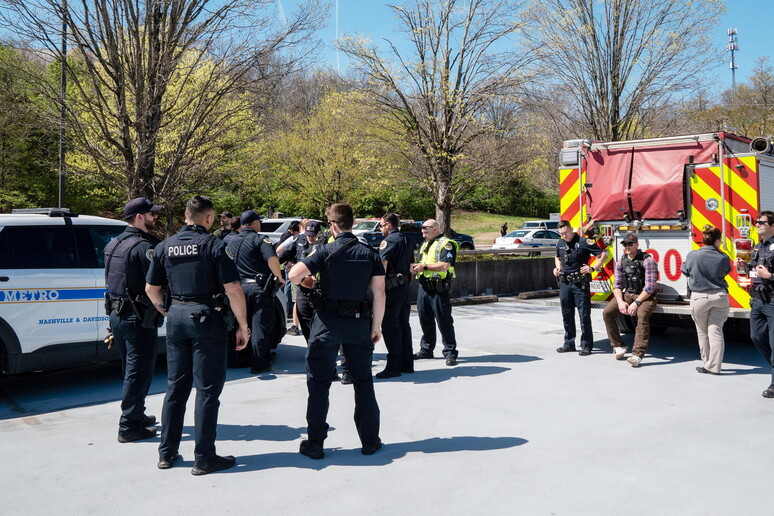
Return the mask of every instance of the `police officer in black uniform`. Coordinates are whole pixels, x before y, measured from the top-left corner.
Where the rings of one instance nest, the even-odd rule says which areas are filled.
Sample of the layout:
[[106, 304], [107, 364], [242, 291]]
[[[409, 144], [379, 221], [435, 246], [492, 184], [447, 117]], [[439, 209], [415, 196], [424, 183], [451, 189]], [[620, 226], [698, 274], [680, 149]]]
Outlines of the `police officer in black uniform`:
[[[326, 421], [329, 403], [329, 389], [334, 376], [337, 350], [342, 346], [353, 380], [355, 395], [355, 422], [362, 446], [361, 453], [368, 455], [375, 453], [382, 445], [379, 435], [379, 409], [375, 396], [371, 368], [374, 344], [380, 339], [380, 331], [385, 305], [384, 282], [384, 268], [375, 250], [361, 243], [351, 232], [354, 219], [351, 207], [346, 204], [334, 204], [327, 211], [328, 222], [336, 238], [334, 242], [317, 248], [312, 254], [298, 263], [291, 269], [290, 278], [293, 283], [311, 288], [315, 274], [319, 273], [323, 301], [316, 311], [313, 319], [306, 357], [308, 400], [306, 416], [308, 439], [301, 442], [299, 452], [313, 459], [322, 459], [324, 455], [323, 445], [329, 427]], [[372, 306], [367, 300], [369, 286], [373, 294]]]
[[[322, 228], [320, 223], [315, 220], [311, 220], [306, 224], [304, 233], [300, 234], [292, 244], [287, 244], [286, 248], [280, 251], [280, 261], [296, 264], [295, 263], [309, 256], [321, 243], [319, 238]], [[315, 295], [320, 295], [319, 290], [319, 285], [315, 283], [310, 289], [302, 284], [298, 286], [298, 291], [296, 299], [296, 308], [300, 326], [304, 337], [308, 342], [310, 335], [311, 324], [314, 314], [314, 305], [312, 300]]]
[[[561, 353], [575, 351], [576, 328], [575, 323], [575, 308], [578, 309], [581, 327], [581, 349], [578, 355], [585, 356], [590, 355], [593, 345], [593, 337], [590, 314], [591, 306], [589, 280], [592, 269], [600, 270], [608, 254], [596, 244], [594, 240], [581, 238], [572, 228], [568, 221], [562, 219], [557, 226], [561, 238], [557, 244], [554, 274], [558, 279], [560, 288], [560, 301], [565, 333], [563, 346], [555, 350]], [[597, 256], [596, 260], [592, 266], [587, 265], [591, 255]]]
[[233, 258], [240, 276], [247, 304], [247, 311], [251, 332], [251, 374], [258, 374], [270, 371], [274, 356], [271, 348], [273, 328], [275, 320], [274, 297], [277, 291], [284, 283], [278, 259], [270, 239], [266, 236], [260, 234], [260, 218], [254, 210], [247, 210], [240, 215], [241, 231], [237, 236], [229, 239], [227, 243], [229, 255]]
[[774, 212], [768, 210], [759, 212], [756, 222], [756, 228], [759, 238], [759, 242], [752, 252], [749, 272], [752, 280], [751, 291], [750, 331], [753, 342], [760, 353], [770, 366], [772, 375], [770, 386], [763, 391], [762, 396], [768, 398], [774, 398], [774, 277], [772, 273], [774, 269]]
[[409, 292], [410, 286], [410, 267], [413, 257], [413, 250], [399, 230], [400, 224], [399, 217], [394, 213], [387, 213], [381, 218], [380, 229], [385, 239], [380, 243], [379, 251], [385, 270], [386, 307], [382, 327], [385, 345], [387, 349], [387, 363], [384, 370], [376, 374], [377, 378], [382, 379], [401, 376], [403, 372], [414, 373], [412, 350], [412, 338], [409, 320], [410, 310]]
[[236, 461], [233, 456], [220, 457], [216, 454], [215, 443], [219, 401], [226, 375], [227, 339], [224, 312], [230, 309], [237, 322], [236, 349], [243, 349], [250, 337], [245, 312], [245, 300], [234, 261], [228, 256], [223, 242], [207, 232], [214, 222], [215, 211], [210, 198], [195, 195], [186, 205], [186, 225], [176, 234], [160, 243], [155, 249], [147, 278], [146, 292], [159, 311], [164, 311], [162, 288], [168, 286], [171, 302], [167, 316], [167, 353], [168, 387], [162, 412], [162, 428], [158, 465], [159, 469], [169, 469], [179, 457], [179, 447], [182, 435], [186, 405], [192, 386], [196, 386], [194, 465], [191, 474], [202, 475], [232, 467]]
[[115, 343], [121, 353], [123, 380], [121, 408], [122, 412], [119, 423], [118, 442], [126, 443], [156, 436], [156, 417], [145, 415], [145, 400], [152, 380], [156, 359], [157, 329], [163, 322], [163, 316], [153, 307], [145, 293], [145, 277], [150, 265], [150, 251], [160, 241], [148, 232], [154, 228], [161, 206], [155, 205], [145, 197], [132, 199], [125, 205], [123, 215], [129, 225], [122, 234], [107, 244], [105, 248], [106, 310], [110, 318], [110, 326]]

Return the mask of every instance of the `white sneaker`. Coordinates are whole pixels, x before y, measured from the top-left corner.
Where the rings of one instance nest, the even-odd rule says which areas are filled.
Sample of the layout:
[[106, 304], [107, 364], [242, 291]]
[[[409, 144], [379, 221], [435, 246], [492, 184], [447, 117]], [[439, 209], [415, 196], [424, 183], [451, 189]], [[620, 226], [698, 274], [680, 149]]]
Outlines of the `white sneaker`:
[[614, 347], [613, 349], [615, 356], [616, 361], [617, 360], [623, 360], [627, 351], [627, 348], [623, 347]]
[[630, 357], [626, 360], [633, 366], [631, 367], [639, 367], [642, 359], [639, 357], [634, 355]]

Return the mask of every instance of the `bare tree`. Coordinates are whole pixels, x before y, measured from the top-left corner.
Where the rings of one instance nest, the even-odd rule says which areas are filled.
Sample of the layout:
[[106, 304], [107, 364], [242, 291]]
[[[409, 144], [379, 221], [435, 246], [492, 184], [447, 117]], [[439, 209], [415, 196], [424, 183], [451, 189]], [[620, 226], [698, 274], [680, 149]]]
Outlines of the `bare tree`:
[[[513, 39], [519, 27], [516, 21], [519, 5], [508, 0], [415, 0], [406, 5], [390, 5], [405, 39], [404, 43], [388, 41], [390, 59], [380, 54], [377, 48], [360, 38], [348, 37], [340, 40], [337, 45], [352, 61], [356, 71], [362, 75], [363, 85], [377, 105], [397, 121], [401, 135], [407, 139], [413, 152], [408, 155], [419, 183], [433, 195], [436, 207], [436, 218], [447, 235], [450, 228], [450, 215], [456, 199], [483, 179], [491, 164], [481, 160], [486, 154], [473, 155], [474, 151], [490, 149], [493, 143], [474, 145], [497, 128], [496, 122], [486, 117], [485, 108], [497, 99], [511, 95], [522, 83], [525, 77], [521, 72], [530, 55], [517, 51]], [[464, 162], [464, 175], [456, 173]]]
[[[140, 195], [174, 203], [196, 176], [213, 164], [207, 160], [217, 149], [216, 141], [230, 132], [232, 143], [240, 138], [235, 133], [255, 122], [245, 120], [245, 97], [254, 88], [288, 72], [303, 54], [302, 45], [320, 24], [323, 11], [318, 0], [309, 0], [285, 23], [274, 22], [275, 1], [261, 0], [0, 0], [0, 22], [14, 38], [16, 46], [36, 49], [40, 53], [51, 56], [68, 67], [69, 92], [66, 103], [53, 83], [38, 83], [42, 94], [67, 110], [71, 145], [88, 154], [102, 177], [121, 185], [129, 198]], [[61, 51], [63, 24], [70, 53], [65, 57]]]
[[533, 0], [523, 17], [530, 26], [525, 35], [539, 54], [539, 65], [549, 79], [560, 83], [574, 98], [574, 110], [569, 115], [582, 121], [593, 138], [611, 141], [643, 136], [650, 123], [663, 107], [676, 103], [680, 96], [695, 91], [719, 59], [712, 37], [724, 8], [724, 1], [714, 0]]

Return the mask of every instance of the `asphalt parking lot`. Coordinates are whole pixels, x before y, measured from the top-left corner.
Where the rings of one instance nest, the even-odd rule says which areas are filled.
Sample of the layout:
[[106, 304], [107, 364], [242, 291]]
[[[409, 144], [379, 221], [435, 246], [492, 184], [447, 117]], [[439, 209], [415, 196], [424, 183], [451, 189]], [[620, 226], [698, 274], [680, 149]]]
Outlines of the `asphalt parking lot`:
[[[352, 416], [354, 402], [351, 386], [332, 385], [326, 458], [315, 462], [297, 453], [299, 441], [305, 434], [305, 389], [303, 337], [285, 337], [272, 373], [251, 378], [245, 370], [230, 370], [222, 398], [217, 452], [238, 456], [236, 468], [202, 477], [190, 475], [193, 456], [193, 402], [189, 403], [182, 465], [166, 471], [156, 469], [158, 438], [124, 445], [116, 441], [120, 391], [119, 366], [112, 364], [39, 375], [0, 379], [0, 497], [4, 514], [187, 514], [196, 513], [323, 514], [509, 514], [564, 515], [593, 514], [770, 514], [770, 479], [774, 458], [771, 436], [774, 425], [774, 401], [760, 397], [770, 375], [753, 346], [729, 343], [721, 376], [697, 375], [698, 350], [691, 332], [679, 329], [653, 338], [650, 353], [637, 370], [612, 358], [599, 311], [594, 311], [595, 352], [589, 357], [554, 352], [562, 339], [560, 310], [541, 301], [510, 301], [454, 308], [460, 353], [459, 365], [448, 368], [440, 359], [417, 361], [417, 373], [376, 383], [385, 447], [374, 456], [361, 456]], [[148, 413], [160, 416], [166, 373], [160, 362], [147, 403]], [[382, 342], [377, 346], [374, 372], [383, 369], [385, 350]], [[416, 313], [411, 313], [415, 343], [420, 337]]]

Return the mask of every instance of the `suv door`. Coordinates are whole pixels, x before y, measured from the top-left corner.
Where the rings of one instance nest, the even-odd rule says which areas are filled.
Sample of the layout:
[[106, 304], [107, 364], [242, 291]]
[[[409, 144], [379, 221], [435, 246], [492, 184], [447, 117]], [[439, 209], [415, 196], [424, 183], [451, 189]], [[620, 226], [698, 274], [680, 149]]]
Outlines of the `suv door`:
[[94, 340], [96, 342], [95, 359], [97, 362], [120, 359], [120, 353], [115, 345], [109, 350], [102, 340], [107, 336], [108, 321], [109, 317], [105, 314], [104, 299], [105, 288], [104, 255], [104, 249], [106, 244], [123, 232], [124, 226], [109, 225], [101, 226], [80, 226], [75, 228], [79, 248], [82, 259], [82, 263], [90, 269], [95, 279], [95, 285], [99, 290], [99, 298], [92, 302], [93, 304], [90, 319], [93, 323], [95, 333]]
[[94, 359], [97, 334], [96, 307], [105, 290], [97, 287], [94, 272], [82, 263], [74, 226], [48, 224], [39, 226], [5, 226], [0, 233], [4, 242], [0, 246], [7, 250], [0, 264], [0, 275], [4, 280], [0, 287], [0, 316], [10, 327], [17, 337], [21, 354], [36, 353], [25, 359], [26, 370], [46, 369], [89, 363]]

